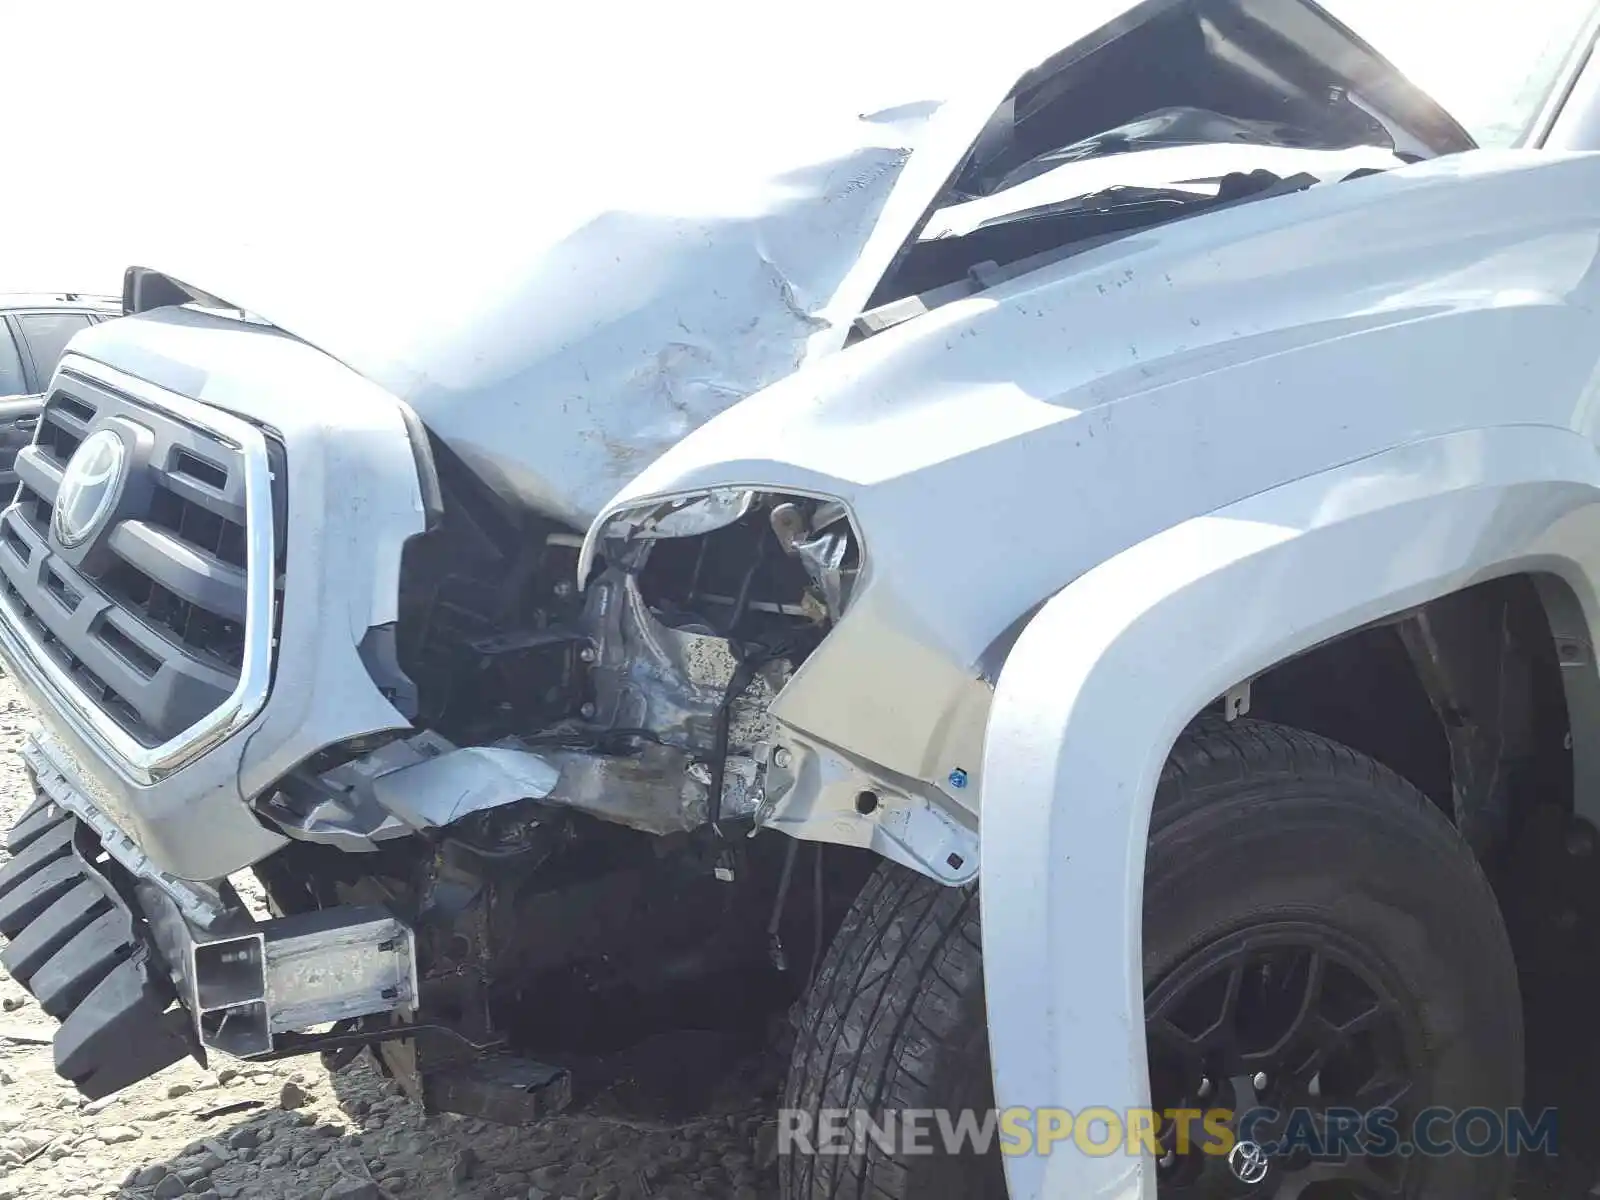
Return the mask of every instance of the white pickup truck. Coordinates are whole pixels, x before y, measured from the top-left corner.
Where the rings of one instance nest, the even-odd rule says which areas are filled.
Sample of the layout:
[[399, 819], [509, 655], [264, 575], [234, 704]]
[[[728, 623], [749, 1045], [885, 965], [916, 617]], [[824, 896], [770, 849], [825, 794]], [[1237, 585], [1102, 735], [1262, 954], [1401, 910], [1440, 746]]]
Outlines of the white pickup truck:
[[[736, 137], [691, 86], [644, 107], [573, 106], [590, 158], [542, 157], [543, 185], [510, 194], [462, 182], [450, 220], [386, 177], [370, 211], [412, 232], [404, 254], [284, 228], [128, 270], [121, 318], [76, 335], [52, 380], [0, 529], [0, 654], [40, 718], [23, 752], [37, 795], [0, 868], [0, 962], [58, 1019], [57, 1068], [87, 1096], [105, 1096], [185, 1056], [373, 1053], [428, 1108], [527, 1122], [605, 1092], [630, 1046], [692, 1028], [741, 1053], [786, 1052], [784, 1197], [1506, 1197], [1514, 1155], [1290, 1135], [1381, 1111], [1411, 1130], [1424, 1114], [1512, 1116], [1562, 1102], [1576, 973], [1600, 964], [1591, 913], [1600, 804], [1600, 154], [1600, 67], [1579, 5], [1547, 31], [1566, 53], [1477, 64], [1483, 94], [1513, 96], [1488, 127], [1454, 116], [1312, 0], [1105, 0], [1041, 15], [944, 91], [861, 112], [843, 68], [820, 91], [774, 86], [740, 98]], [[928, 1152], [882, 1131], [909, 1113], [1003, 1115], [1001, 1139]], [[229, 878], [254, 869], [272, 910], [252, 913]], [[875, 1131], [819, 1151], [854, 1113]], [[1206, 1113], [1204, 1145], [1169, 1116]]]

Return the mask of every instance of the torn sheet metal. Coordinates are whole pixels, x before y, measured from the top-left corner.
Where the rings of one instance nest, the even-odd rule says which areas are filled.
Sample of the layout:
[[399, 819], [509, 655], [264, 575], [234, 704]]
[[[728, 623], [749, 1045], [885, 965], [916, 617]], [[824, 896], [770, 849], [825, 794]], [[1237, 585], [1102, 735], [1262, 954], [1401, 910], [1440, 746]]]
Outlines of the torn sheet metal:
[[521, 800], [546, 798], [556, 786], [560, 771], [543, 757], [527, 751], [498, 746], [461, 748], [373, 778], [371, 785], [373, 798], [385, 809], [418, 830], [443, 827], [472, 814]]
[[[298, 839], [333, 844], [347, 850], [376, 849], [376, 843], [395, 836], [444, 827], [467, 816], [521, 800], [545, 798], [554, 789], [560, 770], [546, 758], [518, 747], [502, 745], [458, 748], [437, 733], [426, 730], [408, 739], [392, 741], [364, 757], [344, 763], [320, 777], [331, 793], [284, 828]], [[270, 809], [268, 814], [283, 825], [282, 813]]]
[[382, 842], [412, 834], [413, 829], [379, 805], [372, 797], [370, 787], [342, 794], [320, 797], [302, 812], [296, 811], [271, 794], [257, 803], [258, 810], [297, 840], [329, 845], [350, 853], [374, 853]]
[[706, 822], [706, 789], [688, 775], [686, 754], [673, 748], [651, 745], [637, 755], [609, 756], [581, 753], [559, 753], [560, 769], [559, 795], [554, 800], [612, 822], [658, 834], [688, 831]]
[[[301, 840], [326, 842], [347, 849], [376, 849], [376, 842], [393, 835], [388, 825], [364, 847], [353, 846], [354, 836], [333, 819], [344, 813], [382, 812], [400, 833], [440, 829], [473, 814], [528, 800], [572, 808], [611, 822], [658, 835], [689, 831], [703, 826], [709, 819], [710, 769], [704, 760], [679, 747], [647, 743], [634, 753], [617, 755], [545, 747], [508, 741], [494, 746], [456, 748], [437, 735], [427, 731], [409, 739], [392, 742], [362, 759], [349, 762], [321, 777], [341, 798], [327, 800], [288, 831]], [[761, 798], [761, 775], [754, 756], [735, 754], [727, 758], [721, 812], [728, 817], [754, 814]]]

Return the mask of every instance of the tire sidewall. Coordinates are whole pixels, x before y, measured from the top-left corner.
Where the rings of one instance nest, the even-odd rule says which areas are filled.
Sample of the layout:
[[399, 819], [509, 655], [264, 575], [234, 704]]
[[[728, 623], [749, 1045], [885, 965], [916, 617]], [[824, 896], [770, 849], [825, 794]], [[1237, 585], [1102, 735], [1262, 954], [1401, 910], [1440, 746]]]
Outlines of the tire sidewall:
[[[1416, 808], [1414, 794], [1401, 797], [1402, 805], [1338, 778], [1325, 780], [1251, 781], [1208, 795], [1187, 794], [1156, 814], [1145, 873], [1143, 965], [1146, 993], [1191, 955], [1229, 934], [1268, 923], [1293, 922], [1320, 927], [1362, 948], [1371, 965], [1423, 1031], [1425, 1103], [1460, 1110], [1484, 1107], [1503, 1113], [1522, 1099], [1521, 1017], [1515, 974], [1497, 906], [1452, 829]], [[1502, 1155], [1482, 1158], [1453, 1154], [1417, 1160], [1423, 1195], [1447, 1195], [1464, 1200], [1502, 1196], [1509, 1184], [1513, 1163]]]

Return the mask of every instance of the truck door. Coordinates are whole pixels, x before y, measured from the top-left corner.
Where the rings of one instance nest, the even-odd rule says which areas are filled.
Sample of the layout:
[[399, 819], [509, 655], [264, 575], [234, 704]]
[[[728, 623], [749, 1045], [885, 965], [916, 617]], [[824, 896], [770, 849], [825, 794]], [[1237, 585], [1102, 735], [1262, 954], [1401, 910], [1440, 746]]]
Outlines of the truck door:
[[0, 381], [5, 379], [7, 353], [20, 360], [24, 385], [12, 393], [9, 385], [0, 383], [0, 499], [10, 500], [8, 490], [17, 483], [14, 466], [18, 450], [32, 440], [44, 392], [59, 360], [72, 337], [91, 323], [91, 315], [81, 311], [42, 310], [36, 311], [18, 310], [5, 315], [9, 346], [0, 344]]
[[8, 502], [17, 481], [14, 465], [18, 450], [32, 440], [41, 398], [32, 394], [23, 354], [7, 322], [0, 320], [0, 502]]

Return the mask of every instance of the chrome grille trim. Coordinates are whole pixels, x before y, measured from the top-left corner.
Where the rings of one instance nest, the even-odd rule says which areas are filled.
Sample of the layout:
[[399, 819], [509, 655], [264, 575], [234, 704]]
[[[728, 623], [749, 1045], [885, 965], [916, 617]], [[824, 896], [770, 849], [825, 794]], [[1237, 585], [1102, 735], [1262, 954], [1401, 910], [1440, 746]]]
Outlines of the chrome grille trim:
[[[246, 543], [243, 656], [237, 684], [222, 704], [159, 746], [146, 747], [125, 730], [86, 693], [36, 638], [24, 615], [0, 591], [0, 647], [49, 694], [64, 719], [130, 781], [147, 785], [183, 766], [252, 721], [264, 707], [270, 689], [275, 621], [276, 550], [271, 470], [266, 439], [259, 429], [236, 417], [70, 352], [59, 366], [57, 377], [74, 375], [199, 428], [239, 453], [244, 469]], [[10, 514], [20, 506], [15, 499], [4, 512]]]

